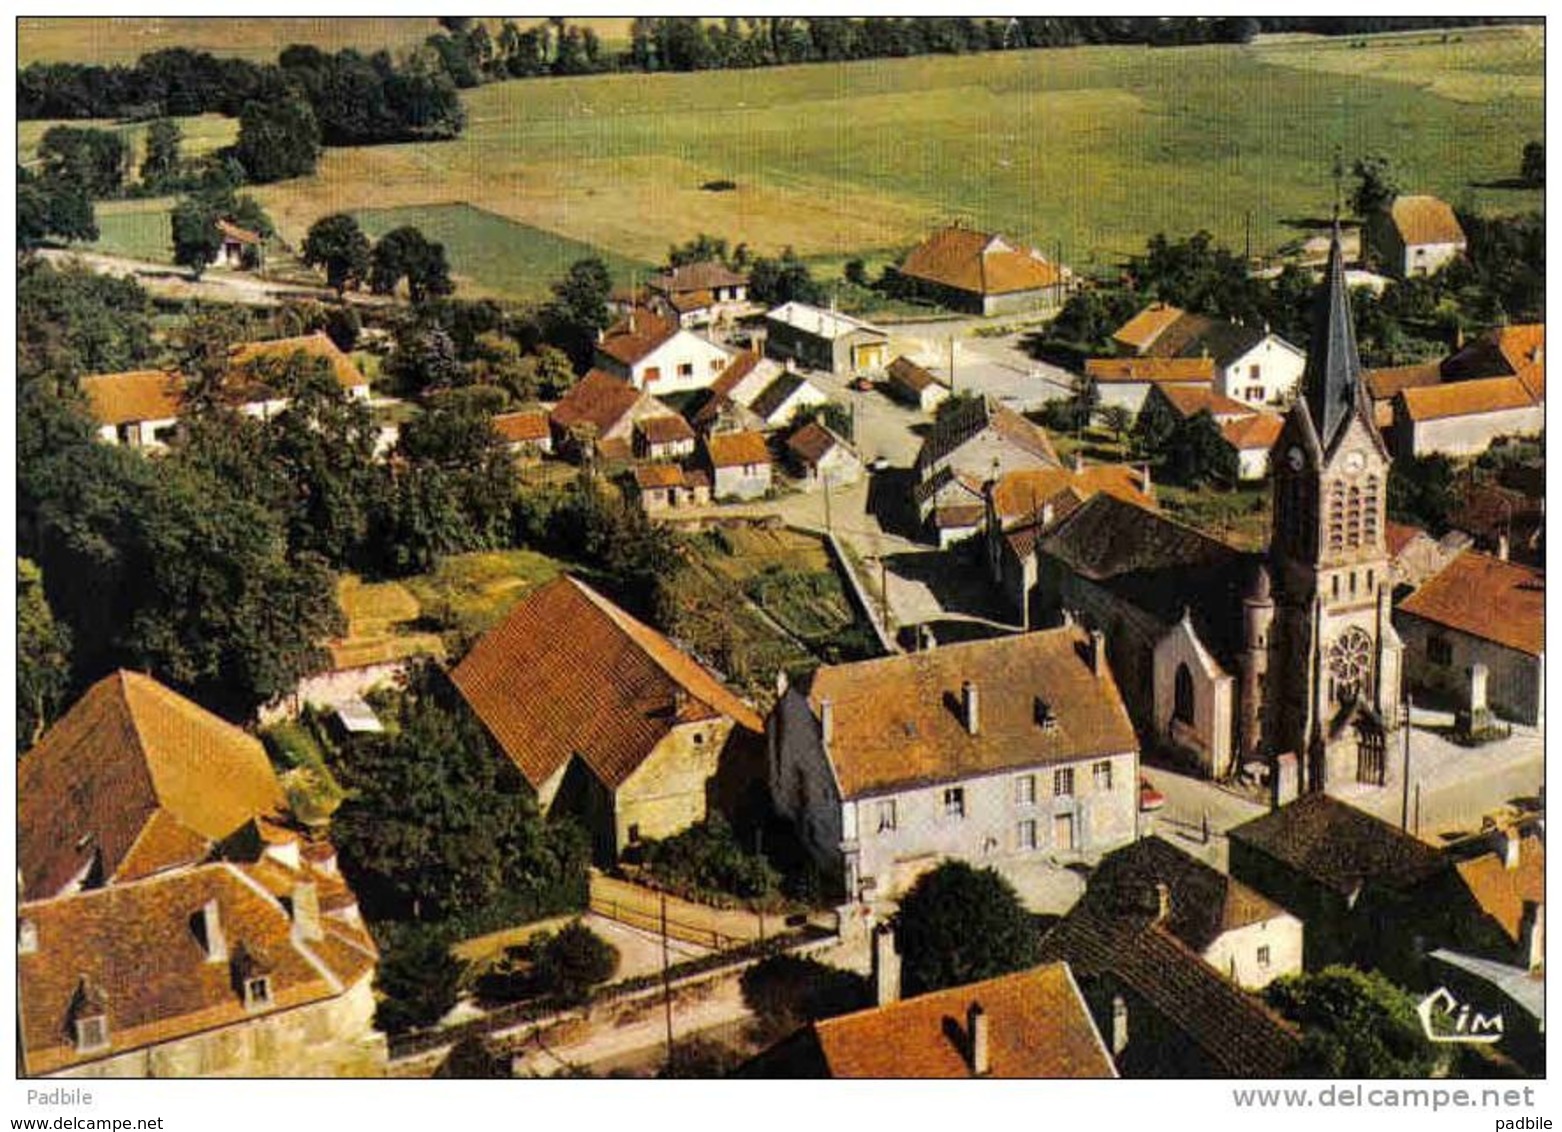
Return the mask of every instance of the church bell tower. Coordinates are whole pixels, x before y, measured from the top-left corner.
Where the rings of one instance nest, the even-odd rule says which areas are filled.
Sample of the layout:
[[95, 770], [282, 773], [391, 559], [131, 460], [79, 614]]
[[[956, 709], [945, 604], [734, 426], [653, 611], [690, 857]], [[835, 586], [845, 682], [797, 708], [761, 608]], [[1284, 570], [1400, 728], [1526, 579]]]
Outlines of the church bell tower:
[[1336, 220], [1325, 277], [1315, 299], [1312, 330], [1301, 392], [1289, 412], [1272, 454], [1273, 502], [1270, 562], [1276, 605], [1267, 687], [1268, 742], [1272, 751], [1297, 755], [1303, 790], [1318, 790], [1341, 777], [1382, 785], [1384, 772], [1384, 735], [1398, 724], [1402, 646], [1390, 620], [1392, 583], [1385, 537], [1387, 482], [1391, 458], [1372, 419], [1371, 402], [1363, 389]]

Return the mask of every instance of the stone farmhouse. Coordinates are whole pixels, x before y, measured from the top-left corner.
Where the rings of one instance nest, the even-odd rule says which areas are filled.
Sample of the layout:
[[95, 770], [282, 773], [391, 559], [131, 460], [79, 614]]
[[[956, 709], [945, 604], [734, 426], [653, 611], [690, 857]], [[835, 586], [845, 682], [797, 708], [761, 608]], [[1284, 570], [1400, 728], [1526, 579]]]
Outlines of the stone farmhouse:
[[1544, 634], [1545, 577], [1542, 571], [1467, 549], [1430, 577], [1395, 609], [1394, 622], [1404, 643], [1406, 677], [1413, 689], [1471, 711], [1489, 709], [1501, 718], [1535, 727], [1544, 726], [1545, 647]]
[[1389, 208], [1372, 219], [1367, 226], [1368, 244], [1379, 260], [1384, 271], [1400, 279], [1433, 274], [1467, 250], [1467, 238], [1450, 205], [1438, 198], [1426, 195], [1406, 195], [1396, 197]]
[[750, 312], [752, 305], [748, 299], [748, 277], [713, 260], [679, 266], [667, 272], [652, 276], [647, 282], [650, 306], [664, 317], [672, 319], [686, 329], [718, 322], [728, 322]]
[[552, 433], [548, 413], [540, 408], [496, 414], [492, 419], [493, 428], [510, 451], [515, 455], [533, 457], [552, 454], [554, 450]]
[[702, 469], [686, 469], [676, 464], [644, 464], [633, 468], [631, 482], [634, 496], [645, 514], [651, 517], [660, 517], [693, 507], [705, 506], [710, 502], [710, 479]]
[[[1140, 312], [1112, 334], [1120, 356], [1185, 360], [1209, 358], [1213, 369], [1213, 389], [1221, 395], [1252, 406], [1288, 404], [1303, 373], [1307, 357], [1301, 350], [1271, 332], [1196, 314], [1159, 302]], [[1151, 369], [1145, 376], [1161, 376], [1157, 384], [1169, 384], [1167, 378]]]
[[1096, 385], [1101, 407], [1120, 406], [1136, 414], [1141, 410], [1150, 392], [1160, 386], [1200, 389], [1209, 389], [1213, 386], [1215, 367], [1210, 357], [1174, 358], [1128, 356], [1105, 358], [1090, 358], [1085, 361], [1084, 372]]
[[766, 390], [788, 372], [782, 364], [752, 351], [743, 351], [736, 355], [703, 395], [692, 400], [690, 421], [701, 435], [729, 431], [764, 431], [769, 427], [767, 421], [748, 407]]
[[595, 367], [627, 383], [637, 390], [657, 394], [691, 391], [707, 387], [731, 362], [731, 353], [707, 339], [684, 328], [676, 321], [662, 318], [648, 310], [632, 308], [623, 319], [602, 334], [596, 346]]
[[806, 488], [821, 486], [832, 489], [858, 482], [864, 473], [863, 461], [853, 447], [843, 438], [818, 421], [811, 421], [788, 437], [786, 448], [794, 469]]
[[727, 499], [747, 500], [761, 497], [771, 490], [773, 483], [773, 461], [764, 436], [757, 432], [727, 432], [710, 434], [704, 441], [705, 460], [710, 467], [713, 497], [718, 500]]
[[20, 1069], [28, 1076], [332, 1076], [381, 1074], [387, 1057], [383, 1037], [372, 1029], [377, 952], [327, 841], [296, 823], [259, 741], [141, 674], [120, 671], [98, 682], [23, 757], [18, 768], [18, 1024]]
[[575, 459], [583, 458], [589, 451], [596, 459], [606, 462], [627, 462], [633, 458], [636, 424], [650, 419], [677, 416], [673, 411], [653, 396], [600, 369], [593, 369], [570, 389], [554, 407], [549, 416], [555, 451]]
[[1137, 812], [1137, 740], [1106, 658], [1103, 640], [1071, 627], [819, 668], [804, 684], [784, 684], [768, 723], [770, 789], [777, 809], [794, 822], [807, 849], [829, 876], [839, 878], [849, 899], [869, 904], [896, 899], [924, 872], [949, 857], [987, 866], [1043, 860], [1089, 860], [1134, 838]]
[[759, 774], [757, 748], [745, 754], [745, 738], [757, 739], [764, 726], [755, 711], [677, 646], [577, 579], [563, 575], [532, 592], [479, 641], [451, 673], [453, 683], [498, 745], [535, 790], [543, 813], [573, 813], [591, 833], [596, 860], [607, 865], [643, 838], [665, 838], [707, 818], [718, 775], [741, 772], [745, 757], [753, 757]]
[[996, 315], [1059, 307], [1073, 282], [1069, 269], [1046, 258], [1039, 250], [1010, 242], [1006, 238], [957, 225], [940, 229], [911, 251], [898, 268], [898, 278], [913, 292], [951, 309], [982, 315]]
[[1098, 906], [1102, 915], [1154, 915], [1168, 933], [1201, 957], [1206, 963], [1246, 990], [1259, 990], [1279, 976], [1300, 973], [1303, 968], [1303, 922], [1270, 900], [1159, 836], [1148, 836], [1105, 856], [1092, 873], [1081, 901]]
[[913, 501], [921, 522], [929, 527], [940, 546], [948, 546], [981, 530], [985, 510], [984, 489], [988, 481], [1016, 471], [1062, 467], [1045, 431], [1019, 414], [982, 395], [937, 418], [919, 450], [914, 469]]
[[1451, 456], [1472, 456], [1484, 452], [1496, 438], [1504, 436], [1533, 436], [1542, 433], [1545, 423], [1544, 378], [1542, 367], [1525, 375], [1481, 378], [1401, 389], [1394, 397], [1392, 435], [1394, 453], [1407, 457], [1438, 453]]

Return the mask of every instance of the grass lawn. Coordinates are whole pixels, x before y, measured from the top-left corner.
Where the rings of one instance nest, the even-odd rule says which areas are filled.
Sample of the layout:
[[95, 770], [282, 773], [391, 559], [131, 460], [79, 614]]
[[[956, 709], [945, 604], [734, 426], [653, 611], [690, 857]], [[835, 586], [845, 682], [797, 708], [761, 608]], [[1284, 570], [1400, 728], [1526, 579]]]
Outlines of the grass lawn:
[[[316, 176], [258, 190], [290, 241], [327, 211], [465, 203], [636, 260], [657, 261], [669, 245], [704, 231], [768, 252], [790, 243], [808, 258], [879, 254], [912, 244], [930, 226], [959, 215], [1062, 253], [1077, 268], [1099, 265], [1136, 251], [1157, 231], [1186, 235], [1203, 228], [1238, 247], [1250, 213], [1257, 248], [1274, 248], [1297, 236], [1294, 220], [1328, 213], [1333, 154], [1385, 153], [1407, 187], [1487, 210], [1540, 207], [1540, 192], [1482, 187], [1515, 175], [1523, 141], [1542, 135], [1542, 29], [1466, 29], [1447, 45], [1437, 37], [1368, 37], [1364, 48], [1322, 38], [1167, 49], [1097, 47], [684, 74], [616, 75], [501, 83], [467, 92], [468, 128], [451, 142], [326, 151]], [[722, 177], [736, 181], [736, 192], [706, 193], [699, 185]]]
[[362, 210], [355, 214], [365, 231], [374, 239], [401, 225], [415, 225], [426, 237], [444, 243], [453, 272], [477, 285], [482, 290], [520, 299], [543, 299], [549, 296], [549, 282], [562, 276], [572, 263], [593, 255], [602, 256], [617, 283], [628, 285], [632, 271], [645, 278], [648, 264], [602, 251], [592, 245], [556, 235], [467, 204], [443, 204], [434, 206]]
[[431, 573], [407, 579], [401, 584], [416, 600], [425, 618], [447, 632], [469, 639], [482, 633], [500, 620], [518, 600], [562, 571], [563, 563], [528, 549], [468, 553], [447, 558]]
[[116, 202], [99, 205], [96, 211], [99, 239], [93, 243], [80, 245], [85, 250], [129, 257], [159, 263], [172, 263], [173, 252], [170, 214], [171, 202], [165, 199]]

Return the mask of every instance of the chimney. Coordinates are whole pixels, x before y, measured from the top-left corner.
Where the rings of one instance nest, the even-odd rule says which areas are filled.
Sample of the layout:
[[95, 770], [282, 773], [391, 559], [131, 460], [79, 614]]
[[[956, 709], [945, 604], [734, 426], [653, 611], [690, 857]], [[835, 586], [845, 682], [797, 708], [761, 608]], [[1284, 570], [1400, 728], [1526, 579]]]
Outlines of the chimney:
[[893, 929], [888, 923], [881, 923], [873, 931], [872, 974], [876, 1006], [885, 1006], [900, 999], [901, 964]]
[[819, 718], [821, 737], [824, 748], [828, 750], [832, 741], [833, 725], [833, 702], [827, 698], [821, 700], [819, 706]]
[[206, 951], [207, 961], [213, 963], [227, 962], [228, 951], [220, 920], [218, 902], [214, 899], [210, 899], [201, 907], [200, 916], [203, 941]]
[[1478, 662], [1471, 665], [1467, 671], [1469, 686], [1469, 708], [1473, 721], [1488, 710], [1488, 690], [1489, 668], [1484, 664]]
[[1517, 870], [1521, 861], [1521, 841], [1519, 833], [1516, 829], [1510, 828], [1502, 832], [1501, 850], [1503, 858], [1503, 862], [1505, 870]]
[[1156, 906], [1156, 912], [1155, 923], [1162, 923], [1169, 917], [1171, 910], [1171, 897], [1169, 886], [1163, 882], [1157, 882], [1155, 886]]
[[293, 887], [291, 899], [294, 932], [300, 940], [313, 941], [321, 939], [323, 935], [321, 927], [318, 894], [315, 884], [311, 881], [297, 881]]
[[1508, 532], [1505, 530], [1499, 533], [1497, 541], [1496, 556], [1499, 560], [1507, 561], [1510, 556], [1510, 542]]
[[1153, 500], [1154, 496], [1154, 489], [1152, 479], [1150, 462], [1146, 461], [1141, 467], [1141, 490], [1145, 496]]
[[1524, 901], [1520, 923], [1520, 950], [1519, 961], [1527, 970], [1534, 971], [1541, 967], [1544, 962], [1544, 904], [1536, 901]]
[[979, 696], [976, 684], [969, 680], [965, 680], [962, 685], [962, 696], [963, 722], [970, 735], [975, 736], [979, 734]]
[[986, 1012], [979, 1003], [973, 1003], [969, 1008], [967, 1014], [968, 1039], [970, 1044], [970, 1063], [973, 1076], [986, 1076], [991, 1072], [990, 1057], [990, 1024]]
[[1098, 676], [1102, 675], [1104, 670], [1106, 661], [1105, 652], [1104, 633], [1098, 629], [1092, 629], [1090, 633], [1089, 660], [1092, 673]]

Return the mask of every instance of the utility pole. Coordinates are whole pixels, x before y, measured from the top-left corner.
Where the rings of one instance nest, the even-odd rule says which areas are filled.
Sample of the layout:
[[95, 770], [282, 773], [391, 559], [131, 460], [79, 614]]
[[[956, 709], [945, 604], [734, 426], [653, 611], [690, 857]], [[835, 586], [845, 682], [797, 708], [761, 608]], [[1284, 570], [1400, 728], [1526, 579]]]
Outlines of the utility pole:
[[830, 496], [830, 480], [828, 474], [823, 474], [821, 478], [823, 490], [825, 521], [827, 534], [833, 533]]
[[672, 1011], [670, 989], [670, 971], [667, 922], [667, 900], [665, 891], [660, 893], [660, 919], [662, 954], [662, 973], [663, 977], [667, 1056], [669, 1065], [672, 1061], [674, 1048]]
[[1412, 698], [1407, 689], [1405, 696], [1405, 718], [1404, 759], [1402, 799], [1402, 830], [1408, 831], [1410, 814], [1411, 748], [1411, 732]]

